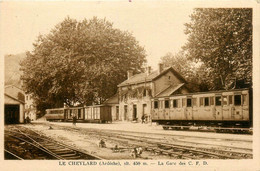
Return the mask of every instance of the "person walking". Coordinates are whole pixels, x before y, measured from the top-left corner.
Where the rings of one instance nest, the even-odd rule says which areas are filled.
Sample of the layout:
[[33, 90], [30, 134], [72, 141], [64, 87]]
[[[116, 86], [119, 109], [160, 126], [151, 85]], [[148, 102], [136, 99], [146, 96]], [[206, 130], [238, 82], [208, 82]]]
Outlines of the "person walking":
[[145, 118], [145, 116], [143, 114], [141, 118], [141, 122], [143, 125]]
[[76, 126], [76, 116], [74, 114], [73, 119], [73, 125]]

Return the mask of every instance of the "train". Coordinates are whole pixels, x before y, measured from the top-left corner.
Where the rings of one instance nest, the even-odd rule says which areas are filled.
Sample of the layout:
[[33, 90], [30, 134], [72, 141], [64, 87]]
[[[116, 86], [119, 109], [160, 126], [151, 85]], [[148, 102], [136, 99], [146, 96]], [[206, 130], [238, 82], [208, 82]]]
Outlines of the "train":
[[243, 130], [252, 129], [253, 124], [252, 105], [252, 89], [247, 88], [245, 89], [237, 89], [225, 91], [214, 91], [183, 94], [160, 97], [155, 97], [151, 99], [152, 104], [151, 111], [152, 122], [156, 122], [160, 125], [162, 125], [164, 129], [181, 129], [190, 128], [194, 126], [212, 128], [214, 128], [220, 131], [229, 129], [236, 130]]
[[68, 107], [60, 108], [46, 109], [46, 112], [45, 117], [47, 121], [61, 121], [68, 122], [72, 121], [74, 116], [76, 117], [77, 122], [97, 123], [105, 123], [112, 122], [111, 107], [106, 105], [93, 105], [95, 106], [77, 107]]

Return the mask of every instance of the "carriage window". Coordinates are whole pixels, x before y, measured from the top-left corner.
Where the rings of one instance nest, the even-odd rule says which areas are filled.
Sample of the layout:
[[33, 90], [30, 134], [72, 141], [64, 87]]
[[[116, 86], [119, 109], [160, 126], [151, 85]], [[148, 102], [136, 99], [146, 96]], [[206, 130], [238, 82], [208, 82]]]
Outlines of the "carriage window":
[[189, 98], [187, 100], [187, 107], [191, 107], [192, 105], [192, 100], [193, 99]]
[[234, 96], [235, 100], [235, 104], [236, 106], [241, 105], [241, 95], [236, 95]]
[[227, 100], [228, 102], [227, 97], [228, 96], [223, 96], [222, 100], [223, 98], [223, 105], [227, 105]]
[[177, 99], [174, 99], [173, 102], [173, 107], [176, 108], [178, 107], [178, 103]]
[[214, 97], [210, 97], [210, 104], [213, 105], [214, 105]]
[[203, 99], [204, 98], [200, 97], [200, 106], [203, 106]]
[[154, 108], [157, 109], [158, 107], [158, 101], [154, 101]]
[[205, 97], [204, 100], [204, 104], [205, 106], [209, 106], [209, 97]]
[[169, 108], [169, 100], [165, 100], [165, 108]]
[[192, 105], [196, 107], [197, 105], [197, 98], [193, 98], [192, 101]]
[[216, 98], [215, 96], [216, 106], [221, 106], [221, 96], [217, 96]]
[[229, 97], [229, 105], [232, 105], [233, 103], [233, 96], [231, 94]]
[[247, 105], [247, 95], [245, 94], [243, 94], [243, 105]]

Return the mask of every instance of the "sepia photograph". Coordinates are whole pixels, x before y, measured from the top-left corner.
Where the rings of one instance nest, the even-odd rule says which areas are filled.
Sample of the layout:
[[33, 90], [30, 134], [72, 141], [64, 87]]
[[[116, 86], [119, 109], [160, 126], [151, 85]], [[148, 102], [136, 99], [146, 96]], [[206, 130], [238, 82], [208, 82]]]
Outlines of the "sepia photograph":
[[[135, 170], [152, 169], [172, 170], [176, 169], [217, 170], [234, 170], [238, 169], [255, 170], [260, 169], [258, 160], [259, 154], [259, 100], [259, 32], [259, 2], [255, 1], [236, 3], [232, 1], [206, 1], [144, 1], [127, 0], [123, 1], [33, 1], [29, 2], [7, 1], [0, 1], [1, 94], [1, 130], [2, 134], [1, 145], [1, 165], [6, 171], [16, 167], [20, 170], [29, 170], [44, 163], [38, 170], [44, 170], [47, 166], [50, 170], [69, 169], [114, 169]], [[24, 160], [31, 163], [31, 167], [22, 164]]]

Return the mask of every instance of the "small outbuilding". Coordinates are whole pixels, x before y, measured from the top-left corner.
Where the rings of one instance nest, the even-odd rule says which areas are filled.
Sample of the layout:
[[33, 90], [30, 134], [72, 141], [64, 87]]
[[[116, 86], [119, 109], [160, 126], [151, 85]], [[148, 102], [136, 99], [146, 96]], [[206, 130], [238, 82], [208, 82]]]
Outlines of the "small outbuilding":
[[115, 94], [115, 95], [111, 97], [104, 102], [105, 105], [111, 106], [111, 110], [112, 118], [113, 121], [117, 121], [120, 120], [119, 115], [119, 105], [118, 94]]
[[25, 103], [24, 92], [19, 88], [15, 86], [11, 85], [5, 87], [4, 100], [5, 105], [4, 110], [5, 116], [5, 124], [13, 124], [24, 123], [25, 118], [24, 107]]

